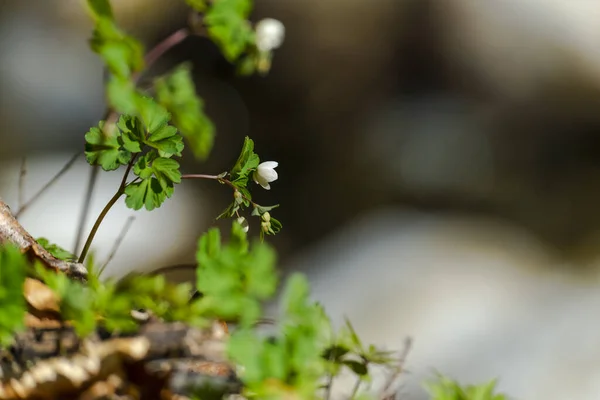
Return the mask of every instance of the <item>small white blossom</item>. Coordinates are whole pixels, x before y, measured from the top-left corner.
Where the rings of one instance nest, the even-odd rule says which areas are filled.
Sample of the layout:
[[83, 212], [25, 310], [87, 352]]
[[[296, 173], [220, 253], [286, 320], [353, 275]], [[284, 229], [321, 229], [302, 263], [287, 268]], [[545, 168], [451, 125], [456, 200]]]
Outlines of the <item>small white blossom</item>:
[[253, 175], [253, 180], [258, 184], [262, 186], [265, 190], [270, 190], [270, 186], [269, 183], [274, 181], [278, 179], [278, 175], [275, 169], [278, 165], [278, 163], [273, 161], [268, 161], [262, 163], [258, 165], [257, 169]]
[[285, 34], [285, 26], [278, 20], [270, 18], [260, 20], [255, 26], [256, 36], [256, 47], [262, 52], [268, 52], [281, 46], [284, 40]]
[[237, 221], [241, 226], [244, 232], [248, 232], [249, 228], [249, 224], [245, 217], [239, 217], [238, 216]]

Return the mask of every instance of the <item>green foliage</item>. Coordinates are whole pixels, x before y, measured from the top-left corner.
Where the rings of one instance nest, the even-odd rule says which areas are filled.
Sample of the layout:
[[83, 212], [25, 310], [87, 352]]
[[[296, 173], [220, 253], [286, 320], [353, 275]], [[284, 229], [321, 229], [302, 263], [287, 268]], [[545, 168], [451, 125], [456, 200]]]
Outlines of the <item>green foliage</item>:
[[50, 254], [59, 259], [67, 261], [74, 261], [78, 258], [68, 251], [57, 245], [49, 242], [48, 239], [42, 237], [37, 239], [36, 238], [37, 243], [47, 250]]
[[95, 52], [102, 58], [111, 74], [123, 78], [128, 78], [134, 73], [140, 71], [144, 66], [144, 51], [143, 47], [139, 41], [132, 37], [127, 35], [119, 29], [114, 20], [112, 11], [109, 2], [105, 0], [88, 0], [87, 3], [91, 14], [95, 22], [95, 26], [90, 43], [91, 48]]
[[198, 262], [197, 275], [197, 289], [204, 295], [195, 306], [202, 310], [210, 316], [230, 321], [239, 320], [242, 326], [251, 326], [261, 315], [261, 301], [268, 299], [275, 291], [277, 283], [277, 276], [274, 269], [276, 259], [275, 253], [271, 247], [263, 243], [255, 243], [250, 248], [246, 235], [240, 224], [234, 221], [232, 226], [231, 239], [227, 244], [222, 245], [219, 231], [215, 227], [200, 238], [196, 257]]
[[502, 394], [496, 394], [495, 391], [496, 381], [494, 380], [484, 384], [463, 386], [449, 378], [448, 378], [439, 374], [437, 382], [430, 382], [425, 386], [431, 396], [431, 400], [507, 400], [506, 396]]
[[324, 344], [322, 333], [329, 322], [319, 305], [310, 301], [307, 281], [302, 275], [296, 274], [291, 276], [287, 282], [282, 301], [282, 318], [280, 330], [275, 337], [265, 337], [249, 330], [241, 330], [233, 334], [228, 345], [229, 357], [244, 368], [241, 377], [245, 385], [247, 397], [266, 399], [285, 398], [287, 393], [291, 398], [314, 399], [325, 371], [322, 355]]
[[203, 160], [207, 158], [213, 146], [215, 131], [213, 124], [204, 113], [202, 100], [197, 96], [191, 73], [191, 66], [185, 62], [168, 75], [157, 79], [154, 84], [158, 102], [173, 114], [173, 123], [179, 130], [183, 136], [189, 143], [192, 151], [196, 157]]
[[100, 165], [105, 171], [116, 170], [120, 165], [125, 165], [130, 161], [132, 156], [131, 152], [126, 150], [119, 141], [119, 132], [114, 131], [108, 132], [104, 129], [105, 122], [101, 121], [97, 127], [93, 127], [85, 134], [85, 156], [87, 161], [92, 165]]
[[90, 292], [90, 288], [68, 278], [67, 275], [50, 270], [38, 264], [34, 270], [42, 280], [60, 299], [60, 307], [61, 317], [65, 320], [71, 321], [78, 335], [84, 337], [93, 332], [96, 328], [96, 320], [94, 311], [92, 307], [93, 301], [93, 297]]
[[221, 49], [226, 59], [232, 62], [236, 61], [249, 45], [254, 44], [254, 33], [248, 20], [247, 19], [252, 9], [252, 4], [251, 0], [215, 0], [205, 13], [204, 20], [208, 28], [209, 35], [213, 40]]
[[25, 274], [29, 264], [26, 258], [16, 246], [3, 244], [0, 249], [0, 348], [4, 348], [12, 343], [14, 334], [24, 329], [24, 318], [26, 310], [26, 304], [23, 294], [23, 286], [25, 279]]
[[174, 184], [181, 182], [181, 174], [179, 170], [179, 163], [172, 159], [158, 156], [157, 151], [151, 151], [139, 158], [135, 165], [133, 170], [135, 175], [139, 177], [140, 181], [136, 182], [132, 182], [126, 186], [124, 192], [126, 196], [125, 202], [128, 207], [133, 209], [138, 210], [144, 207], [149, 211], [159, 207], [166, 199], [171, 197], [174, 191]]

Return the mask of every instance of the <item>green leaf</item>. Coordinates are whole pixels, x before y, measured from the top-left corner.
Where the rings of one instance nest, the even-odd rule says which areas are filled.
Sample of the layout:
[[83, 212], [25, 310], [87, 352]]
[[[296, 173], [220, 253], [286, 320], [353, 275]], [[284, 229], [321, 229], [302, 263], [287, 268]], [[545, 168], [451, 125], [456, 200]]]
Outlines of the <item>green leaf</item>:
[[36, 271], [42, 278], [45, 284], [57, 294], [60, 300], [60, 308], [61, 316], [64, 320], [71, 321], [78, 335], [84, 337], [88, 335], [94, 331], [96, 327], [96, 319], [92, 303], [93, 296], [90, 295], [90, 289], [84, 286], [80, 283], [72, 280], [62, 273], [57, 273], [37, 264]]
[[257, 168], [260, 162], [258, 155], [254, 153], [254, 144], [253, 140], [246, 136], [244, 142], [240, 155], [234, 166], [230, 172], [234, 182], [244, 187], [246, 186], [249, 174]]
[[150, 146], [158, 150], [161, 157], [181, 156], [181, 152], [184, 147], [183, 138], [177, 133], [177, 129], [172, 126], [166, 125], [159, 128], [149, 135], [145, 143]]
[[252, 4], [250, 0], [216, 0], [206, 12], [204, 20], [208, 28], [209, 35], [214, 42], [220, 47], [226, 59], [233, 63], [245, 50], [248, 46], [254, 42], [254, 33], [247, 19], [252, 8]]
[[156, 80], [154, 84], [158, 102], [166, 108], [173, 115], [173, 123], [189, 143], [193, 154], [199, 159], [203, 160], [207, 158], [213, 146], [215, 133], [214, 125], [204, 113], [202, 100], [197, 96], [194, 83], [191, 74], [191, 68], [189, 64], [182, 64], [169, 74]]
[[277, 205], [269, 206], [263, 206], [257, 205], [254, 207], [251, 215], [254, 216], [260, 216], [264, 214], [266, 212], [268, 212], [274, 209], [279, 207], [278, 203]]
[[349, 368], [357, 375], [360, 377], [362, 377], [368, 374], [368, 370], [367, 366], [364, 362], [360, 362], [355, 360], [344, 360], [343, 363], [345, 365]]
[[117, 112], [125, 114], [136, 114], [137, 110], [137, 100], [139, 96], [135, 84], [126, 77], [114, 76], [114, 75], [110, 77], [106, 87], [106, 93], [108, 102]]
[[129, 184], [125, 189], [126, 198], [125, 201], [127, 206], [132, 209], [138, 210], [144, 207], [149, 211], [159, 207], [166, 199], [166, 194], [156, 178], [150, 178], [138, 182]]
[[87, 0], [88, 6], [94, 18], [106, 18], [113, 19], [113, 14], [111, 6], [109, 0]]
[[45, 249], [52, 255], [57, 258], [62, 260], [69, 261], [73, 261], [78, 258], [70, 252], [55, 244], [49, 242], [48, 239], [42, 237], [37, 239], [36, 238], [37, 243], [41, 245]]
[[90, 165], [100, 165], [104, 170], [108, 171], [117, 169], [120, 165], [126, 165], [131, 159], [132, 153], [121, 147], [119, 141], [119, 134], [114, 130], [111, 132], [103, 132], [104, 121], [101, 121], [97, 127], [93, 127], [85, 134], [85, 153], [86, 159]]
[[17, 247], [11, 244], [3, 244], [0, 248], [0, 348], [4, 348], [12, 344], [15, 333], [24, 329], [24, 319], [27, 307], [23, 294], [23, 286], [25, 279], [27, 269], [29, 264], [26, 258]]
[[126, 150], [132, 153], [138, 153], [142, 151], [142, 145], [144, 141], [144, 134], [142, 124], [138, 118], [128, 115], [121, 115], [117, 125], [120, 130], [121, 134], [119, 138], [119, 142], [123, 147]]
[[144, 49], [140, 42], [132, 37], [125, 34], [119, 29], [113, 20], [105, 15], [96, 14], [96, 24], [90, 41], [90, 45], [93, 51], [97, 53], [103, 60], [111, 74], [124, 78], [128, 78], [135, 72], [139, 72], [144, 66]]
[[167, 109], [148, 96], [140, 96], [137, 100], [136, 104], [139, 115], [146, 128], [147, 133], [153, 133], [167, 124], [171, 117], [171, 116]]
[[152, 163], [152, 169], [154, 174], [158, 179], [161, 185], [165, 185], [173, 183], [181, 183], [181, 174], [179, 170], [180, 166], [178, 162], [170, 158], [158, 157]]
[[161, 206], [166, 199], [171, 197], [174, 191], [174, 184], [181, 182], [181, 174], [179, 170], [180, 164], [176, 161], [169, 158], [159, 157], [155, 151], [152, 151], [139, 158], [133, 169], [134, 174], [143, 179], [139, 182], [133, 182], [127, 185], [124, 192], [126, 196], [125, 202], [128, 207], [138, 211], [143, 207], [150, 211]]

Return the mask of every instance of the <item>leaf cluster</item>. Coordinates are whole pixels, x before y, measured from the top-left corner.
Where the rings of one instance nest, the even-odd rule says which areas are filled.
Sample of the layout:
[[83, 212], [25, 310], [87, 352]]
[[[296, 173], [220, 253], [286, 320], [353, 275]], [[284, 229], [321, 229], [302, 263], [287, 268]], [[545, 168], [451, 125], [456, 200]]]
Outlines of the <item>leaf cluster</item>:
[[200, 238], [196, 257], [198, 264], [196, 281], [197, 289], [202, 295], [196, 306], [209, 316], [228, 321], [239, 321], [242, 326], [250, 326], [261, 316], [261, 302], [271, 297], [275, 292], [278, 280], [275, 270], [276, 255], [273, 249], [265, 243], [255, 243], [250, 247], [245, 232], [240, 224], [234, 220], [229, 243], [222, 244], [219, 230], [215, 228], [210, 230]]
[[[262, 206], [256, 203], [252, 200], [252, 196], [248, 188], [248, 185], [257, 169], [260, 163], [260, 158], [254, 151], [254, 144], [253, 140], [246, 136], [239, 157], [230, 171], [219, 176], [222, 183], [228, 183], [234, 190], [234, 199], [229, 205], [216, 219], [238, 216], [240, 212], [247, 208], [252, 207], [252, 216], [256, 216], [261, 218], [262, 222], [260, 234], [262, 240], [265, 234], [272, 235], [277, 233], [281, 230], [282, 226], [281, 222], [271, 216], [269, 212], [280, 205], [266, 206]], [[228, 175], [230, 176], [230, 180], [224, 179]]]
[[479, 385], [470, 385], [462, 386], [457, 382], [443, 375], [438, 375], [437, 381], [427, 383], [426, 388], [431, 396], [431, 400], [507, 400], [506, 395], [495, 393], [496, 380], [495, 380]]
[[233, 334], [229, 342], [228, 353], [231, 359], [244, 367], [243, 373], [241, 377], [245, 385], [247, 396], [263, 399], [292, 398], [305, 399], [314, 399], [325, 372], [325, 365], [322, 356], [324, 345], [322, 334], [324, 329], [329, 322], [319, 305], [309, 300], [308, 284], [304, 276], [295, 273], [287, 281], [282, 300], [282, 319], [278, 333], [271, 337], [266, 337], [250, 330], [241, 330]]
[[24, 319], [26, 311], [26, 304], [23, 294], [23, 287], [25, 280], [28, 263], [25, 257], [16, 246], [9, 244], [3, 244], [0, 249], [0, 347], [4, 347], [9, 345], [13, 342], [14, 334], [24, 329]]

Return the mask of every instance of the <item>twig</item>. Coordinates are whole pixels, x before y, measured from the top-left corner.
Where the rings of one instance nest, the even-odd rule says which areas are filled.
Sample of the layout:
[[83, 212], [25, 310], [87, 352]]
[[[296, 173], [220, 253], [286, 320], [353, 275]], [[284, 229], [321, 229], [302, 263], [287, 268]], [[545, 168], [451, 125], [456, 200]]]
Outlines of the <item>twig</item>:
[[404, 365], [409, 352], [412, 346], [412, 338], [408, 337], [405, 340], [403, 349], [398, 358], [399, 361], [395, 368], [395, 372], [390, 376], [386, 382], [386, 384], [381, 392], [382, 394], [381, 398], [384, 400], [390, 400], [394, 398], [395, 393], [391, 391], [391, 387], [398, 378], [400, 374], [404, 372]]
[[11, 243], [17, 246], [23, 253], [27, 253], [31, 257], [40, 261], [47, 267], [63, 272], [76, 279], [85, 280], [87, 273], [86, 268], [80, 263], [74, 263], [58, 259], [51, 254], [38, 243], [35, 240], [15, 218], [7, 204], [0, 199], [0, 243]]
[[[80, 152], [72, 156], [72, 157], [53, 178], [44, 185], [30, 200], [23, 205], [15, 215], [16, 218], [19, 218], [22, 213], [34, 202], [39, 199], [43, 193], [51, 187], [61, 177], [70, 169], [77, 159], [81, 154]], [[22, 176], [24, 175], [22, 171]]]
[[24, 203], [24, 197], [25, 197], [24, 193], [24, 189], [25, 179], [27, 171], [26, 166], [26, 159], [25, 155], [22, 159], [21, 163], [18, 188], [18, 206], [19, 210], [23, 207]]
[[107, 266], [114, 257], [125, 237], [127, 233], [135, 219], [135, 216], [130, 216], [127, 220], [115, 242], [113, 247], [109, 255], [109, 256], [104, 264], [100, 269], [97, 276], [101, 276], [103, 272]]

